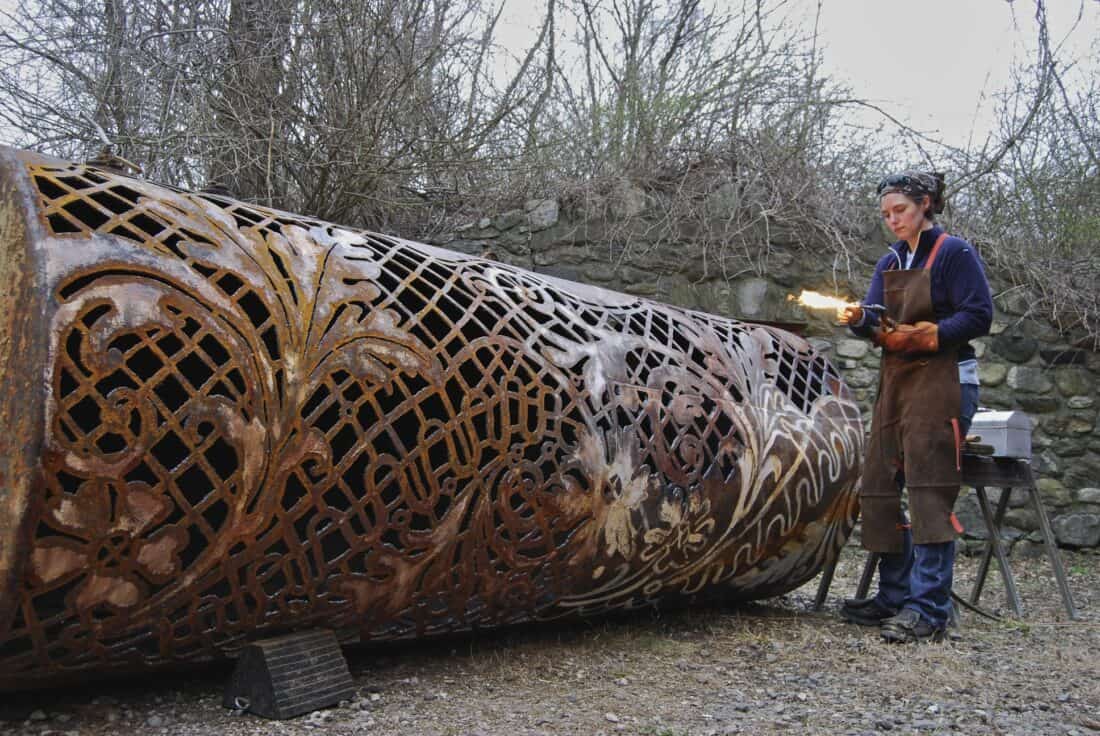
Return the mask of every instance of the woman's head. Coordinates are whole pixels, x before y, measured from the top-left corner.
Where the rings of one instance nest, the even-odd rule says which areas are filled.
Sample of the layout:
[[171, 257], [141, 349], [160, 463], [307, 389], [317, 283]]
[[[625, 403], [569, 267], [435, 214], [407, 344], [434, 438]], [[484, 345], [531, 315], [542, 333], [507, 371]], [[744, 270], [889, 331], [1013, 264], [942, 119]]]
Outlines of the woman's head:
[[882, 214], [885, 223], [898, 238], [907, 240], [917, 236], [925, 227], [927, 222], [933, 222], [936, 215], [944, 210], [944, 178], [941, 173], [909, 170], [884, 177], [877, 189]]

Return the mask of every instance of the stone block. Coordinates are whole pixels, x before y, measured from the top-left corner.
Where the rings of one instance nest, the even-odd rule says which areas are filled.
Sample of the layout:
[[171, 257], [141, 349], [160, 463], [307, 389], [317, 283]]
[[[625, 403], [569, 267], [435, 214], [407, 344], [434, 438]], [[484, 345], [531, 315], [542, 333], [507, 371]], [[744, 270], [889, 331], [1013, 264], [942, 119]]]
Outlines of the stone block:
[[455, 240], [445, 244], [445, 247], [450, 250], [455, 251], [469, 255], [479, 255], [484, 249], [484, 245], [479, 245], [476, 241], [464, 240]]
[[869, 368], [878, 369], [881, 364], [881, 358], [882, 352], [880, 348], [874, 347], [870, 347], [867, 355], [862, 359], [862, 363]]
[[1083, 503], [1100, 505], [1100, 488], [1092, 487], [1078, 489], [1076, 496], [1078, 502]]
[[551, 266], [559, 262], [558, 257], [559, 251], [538, 251], [532, 254], [531, 264], [536, 271], [543, 267]]
[[704, 201], [704, 209], [708, 217], [719, 218], [728, 218], [738, 209], [740, 201], [740, 188], [732, 182], [726, 182], [707, 194]]
[[1033, 366], [1014, 366], [1008, 370], [1007, 382], [1010, 387], [1017, 391], [1036, 394], [1044, 394], [1050, 391], [1054, 385], [1046, 370]]
[[626, 265], [621, 265], [618, 270], [619, 275], [623, 282], [627, 284], [654, 281], [658, 278], [658, 274], [632, 266]]
[[591, 263], [585, 265], [584, 272], [586, 278], [596, 282], [604, 283], [604, 284], [615, 281], [618, 276], [618, 270], [614, 264], [604, 261], [600, 261]]
[[[519, 234], [517, 230], [513, 230], [498, 239], [494, 241], [482, 241], [490, 244], [488, 247], [499, 250], [503, 250], [516, 255], [530, 255], [534, 249], [530, 239]], [[552, 249], [546, 243], [539, 243], [536, 248], [541, 252], [552, 252]]]
[[1063, 459], [1067, 458], [1082, 457], [1089, 451], [1089, 446], [1085, 438], [1079, 437], [1070, 437], [1066, 438], [1060, 438], [1048, 443], [1048, 445], [1052, 452]]
[[[1032, 414], [1041, 414], [1057, 411], [1062, 405], [1062, 401], [1057, 396], [1049, 395], [1035, 395], [1021, 394], [1015, 396], [1016, 402], [1021, 408]], [[1010, 406], [1011, 402], [1004, 405]]]
[[1036, 424], [1051, 436], [1056, 437], [1063, 435], [1068, 431], [1068, 427], [1072, 417], [1065, 413], [1054, 413], [1046, 414], [1036, 418]]
[[[1020, 508], [1029, 504], [1029, 495], [1026, 489], [1010, 489], [1009, 504], [1009, 508]], [[988, 488], [987, 491], [990, 501], [995, 509], [1000, 500], [1003, 490], [995, 488]]]
[[650, 281], [646, 282], [638, 282], [625, 284], [623, 288], [624, 292], [632, 295], [650, 298], [658, 299], [663, 293], [656, 281]]
[[676, 278], [668, 280], [665, 295], [660, 298], [672, 304], [689, 309], [699, 309], [699, 293], [693, 285], [685, 281]]
[[964, 537], [956, 541], [956, 559], [960, 554], [969, 557], [976, 557], [983, 554], [986, 545], [985, 541], [964, 536]]
[[1063, 396], [1070, 397], [1081, 395], [1090, 395], [1095, 393], [1095, 382], [1087, 370], [1074, 366], [1069, 367], [1061, 367], [1053, 370], [1054, 381]]
[[1100, 453], [1090, 451], [1081, 457], [1071, 458], [1065, 463], [1063, 482], [1069, 487], [1089, 487], [1095, 485], [1097, 478], [1100, 478]]
[[583, 276], [575, 266], [567, 265], [550, 265], [537, 268], [535, 273], [569, 281], [579, 282], [583, 280]]
[[1093, 422], [1086, 418], [1078, 417], [1072, 417], [1068, 425], [1068, 432], [1074, 435], [1082, 435], [1091, 434], [1093, 430]]
[[1007, 375], [1008, 367], [1002, 363], [993, 363], [988, 361], [979, 363], [979, 380], [982, 386], [997, 386], [1003, 383]]
[[1012, 553], [1012, 557], [1022, 559], [1040, 559], [1046, 557], [1046, 551], [1045, 544], [1027, 539], [1021, 539], [1013, 546]]
[[1100, 373], [1100, 351], [1094, 352], [1090, 351], [1086, 358], [1086, 365], [1089, 370], [1095, 373]]
[[1007, 526], [1026, 531], [1033, 531], [1039, 528], [1039, 523], [1037, 515], [1031, 508], [1019, 508], [1017, 509], [1011, 509], [1006, 512], [1003, 526]]
[[868, 388], [875, 383], [877, 376], [876, 372], [863, 368], [857, 368], [844, 372], [843, 376], [846, 384], [854, 388]]
[[994, 337], [992, 347], [995, 352], [1011, 362], [1016, 363], [1024, 363], [1034, 355], [1038, 349], [1038, 342], [1033, 338], [1015, 329], [1009, 329]]
[[1016, 408], [1017, 404], [1013, 400], [1012, 392], [1003, 386], [993, 386], [981, 385], [979, 401], [982, 407], [997, 409], [1009, 409]]
[[1040, 428], [1036, 428], [1032, 434], [1032, 444], [1033, 452], [1038, 449], [1045, 449], [1051, 447], [1054, 442], [1055, 441]]
[[[786, 251], [777, 249], [768, 254], [768, 263], [771, 267], [770, 271], [793, 268], [792, 271], [803, 277], [805, 273], [805, 264], [791, 253]], [[776, 242], [773, 237], [773, 243]]]
[[[536, 265], [541, 257], [550, 259], [545, 265], [567, 264], [574, 265], [588, 264], [592, 262], [591, 253], [586, 247], [563, 242], [540, 241], [537, 234], [531, 244]], [[645, 275], [635, 280], [648, 280], [655, 277], [646, 273]], [[623, 275], [624, 281], [629, 281], [630, 277]]]
[[514, 209], [503, 213], [495, 218], [492, 223], [495, 228], [502, 232], [516, 226], [523, 222], [525, 215], [522, 210]]
[[1092, 547], [1100, 545], [1100, 514], [1092, 513], [1069, 513], [1057, 517], [1051, 522], [1056, 538], [1060, 544], [1082, 547]]
[[736, 296], [740, 315], [750, 317], [757, 317], [767, 314], [767, 300], [769, 285], [767, 280], [760, 278], [750, 278], [739, 281], [736, 285]]
[[643, 213], [648, 208], [648, 198], [643, 190], [624, 179], [616, 185], [608, 198], [610, 219], [627, 219], [635, 217]]
[[545, 199], [541, 200], [530, 200], [525, 205], [528, 226], [532, 232], [547, 229], [558, 222], [560, 214], [558, 201], [554, 199]]
[[1073, 501], [1073, 495], [1058, 479], [1042, 477], [1036, 481], [1036, 486], [1042, 502], [1045, 506], [1049, 506], [1060, 507], [1070, 505]]
[[836, 344], [837, 355], [847, 358], [860, 359], [866, 356], [869, 352], [869, 345], [865, 340], [851, 339], [841, 339]]
[[1059, 346], [1059, 347], [1043, 349], [1040, 350], [1040, 359], [1047, 365], [1076, 365], [1083, 366], [1087, 365], [1087, 351], [1066, 346]]
[[1095, 404], [1095, 399], [1091, 396], [1073, 396], [1068, 399], [1067, 405], [1071, 410], [1075, 410], [1092, 408]]
[[1025, 315], [1031, 310], [1033, 298], [1020, 288], [1013, 288], [999, 294], [995, 300], [998, 307], [1007, 314], [1018, 315]]

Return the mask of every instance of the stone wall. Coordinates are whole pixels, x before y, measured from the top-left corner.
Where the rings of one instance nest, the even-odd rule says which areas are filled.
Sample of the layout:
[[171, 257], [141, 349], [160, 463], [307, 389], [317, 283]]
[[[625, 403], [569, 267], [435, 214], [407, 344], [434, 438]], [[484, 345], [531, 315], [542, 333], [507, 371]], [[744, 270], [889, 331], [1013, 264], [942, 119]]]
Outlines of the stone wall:
[[[779, 232], [770, 231], [766, 267], [756, 272], [747, 263], [690, 243], [658, 247], [648, 239], [655, 228], [647, 216], [647, 194], [626, 184], [611, 203], [602, 203], [600, 219], [568, 211], [556, 200], [531, 200], [518, 209], [470, 223], [435, 243], [451, 249], [492, 258], [538, 272], [734, 318], [776, 324], [801, 333], [829, 354], [862, 404], [868, 426], [878, 376], [879, 350], [831, 323], [829, 315], [801, 309], [787, 297], [804, 288], [862, 297], [874, 263], [887, 246], [884, 236], [874, 233], [844, 261], [852, 266], [851, 279], [833, 250], [814, 251], [796, 247]], [[1033, 419], [1033, 464], [1041, 494], [1061, 546], [1100, 547], [1100, 399], [1100, 354], [1072, 346], [1053, 326], [1025, 316], [1029, 306], [1021, 292], [1000, 289], [996, 274], [990, 274], [996, 296], [996, 313], [991, 335], [976, 342], [984, 408], [1024, 410]], [[1017, 552], [1032, 553], [1036, 549], [1038, 522], [1022, 491], [1010, 496], [1005, 535]], [[956, 510], [973, 545], [986, 535], [974, 494], [965, 490]]]

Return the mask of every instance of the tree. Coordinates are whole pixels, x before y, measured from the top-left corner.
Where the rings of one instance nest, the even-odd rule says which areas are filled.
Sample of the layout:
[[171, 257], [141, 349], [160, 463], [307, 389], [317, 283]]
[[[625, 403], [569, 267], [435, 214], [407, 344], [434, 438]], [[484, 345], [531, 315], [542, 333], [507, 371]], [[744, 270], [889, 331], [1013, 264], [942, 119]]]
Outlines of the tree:
[[[66, 3], [61, 0], [20, 0], [0, 33], [0, 118], [19, 133], [17, 143], [67, 157], [88, 156], [109, 140], [128, 158], [142, 162], [149, 177], [193, 188], [217, 182], [240, 198], [357, 225], [399, 229], [421, 220], [447, 195], [479, 186], [470, 175], [502, 152], [495, 137], [518, 124], [522, 109], [536, 94], [533, 48], [513, 76], [498, 85], [489, 73], [497, 13], [485, 13], [476, 0], [199, 0], [167, 5], [151, 0]], [[404, 218], [411, 207], [418, 217]]]
[[956, 156], [964, 173], [959, 191], [956, 220], [983, 248], [983, 255], [1012, 288], [1028, 291], [1031, 314], [1052, 319], [1068, 336], [1075, 337], [1081, 346], [1100, 349], [1100, 257], [1095, 246], [1100, 240], [1100, 216], [1095, 209], [1100, 193], [1100, 89], [1092, 70], [1100, 67], [1100, 42], [1093, 41], [1091, 57], [1070, 64], [1051, 41], [1044, 0], [1035, 0], [1036, 60], [1017, 72], [1016, 85], [1002, 95], [1000, 106], [1001, 124], [999, 134], [979, 151]]

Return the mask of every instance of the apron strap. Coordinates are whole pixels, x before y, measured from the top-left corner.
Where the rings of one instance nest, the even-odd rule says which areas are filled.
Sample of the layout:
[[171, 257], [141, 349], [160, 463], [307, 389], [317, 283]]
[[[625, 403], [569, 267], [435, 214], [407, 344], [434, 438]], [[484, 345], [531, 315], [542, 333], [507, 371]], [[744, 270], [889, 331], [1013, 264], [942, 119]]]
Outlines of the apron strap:
[[944, 231], [937, 239], [934, 244], [924, 267], [925, 270], [931, 270], [934, 261], [942, 244], [949, 235]]

